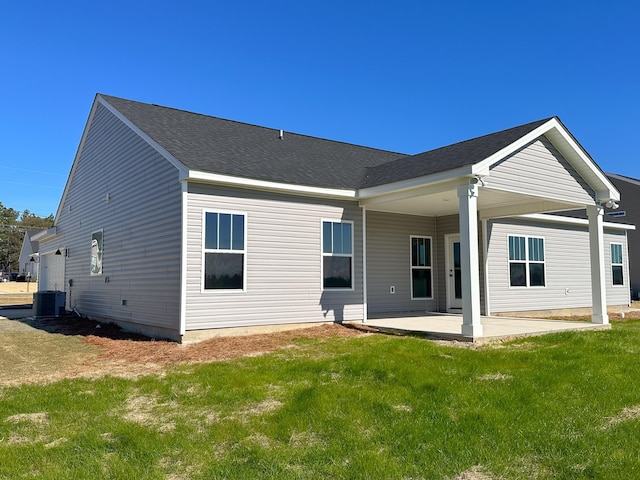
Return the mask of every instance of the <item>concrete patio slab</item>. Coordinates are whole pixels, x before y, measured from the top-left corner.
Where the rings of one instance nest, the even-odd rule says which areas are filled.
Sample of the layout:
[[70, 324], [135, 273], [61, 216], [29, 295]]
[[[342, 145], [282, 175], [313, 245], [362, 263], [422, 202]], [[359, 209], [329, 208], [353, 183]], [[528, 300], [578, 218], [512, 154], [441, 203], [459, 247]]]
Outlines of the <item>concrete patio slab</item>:
[[564, 331], [591, 330], [599, 330], [611, 328], [610, 324], [604, 325], [581, 321], [569, 321], [506, 317], [482, 317], [483, 334], [472, 338], [463, 336], [461, 332], [462, 320], [462, 315], [429, 313], [417, 315], [396, 315], [380, 318], [372, 318], [363, 323], [367, 326], [401, 332], [420, 333], [433, 338], [479, 343], [493, 341], [508, 338], [514, 338], [545, 334]]

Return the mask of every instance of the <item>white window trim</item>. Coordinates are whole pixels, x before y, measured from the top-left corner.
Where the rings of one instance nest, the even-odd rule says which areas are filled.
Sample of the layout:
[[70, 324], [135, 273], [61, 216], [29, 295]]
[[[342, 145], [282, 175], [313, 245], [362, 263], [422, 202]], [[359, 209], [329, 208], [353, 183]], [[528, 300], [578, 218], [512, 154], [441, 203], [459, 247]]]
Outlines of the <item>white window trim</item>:
[[[409, 250], [409, 282], [410, 288], [411, 300], [433, 300], [434, 298], [433, 294], [434, 290], [433, 277], [433, 240], [431, 236], [417, 235], [410, 235]], [[429, 239], [430, 250], [429, 253], [429, 257], [431, 261], [431, 265], [428, 267], [412, 266], [412, 240], [415, 238]], [[414, 297], [413, 290], [413, 278], [412, 273], [414, 269], [418, 269], [423, 270], [429, 269], [431, 278], [431, 297]]]
[[[355, 280], [354, 276], [355, 266], [354, 244], [355, 238], [354, 221], [339, 219], [322, 218], [320, 222], [320, 251], [321, 255], [320, 268], [321, 273], [320, 278], [320, 284], [321, 292], [336, 292], [355, 291]], [[351, 257], [351, 287], [347, 288], [324, 288], [324, 257], [335, 257]], [[351, 224], [351, 254], [344, 254], [324, 253], [324, 223], [326, 222], [347, 224]]]
[[[509, 287], [509, 289], [543, 289], [547, 288], [548, 280], [546, 264], [547, 264], [546, 245], [546, 237], [534, 235], [518, 234], [507, 234], [506, 238], [507, 268], [507, 276]], [[511, 260], [509, 252], [509, 237], [521, 237], [525, 238], [525, 260]], [[522, 286], [511, 286], [511, 270], [510, 265], [513, 263], [522, 263], [525, 262], [525, 267], [526, 285]], [[530, 238], [543, 240], [544, 254], [544, 261], [533, 261], [529, 260], [529, 240]], [[530, 286], [530, 273], [529, 266], [531, 263], [536, 264], [544, 264], [544, 276], [545, 284], [542, 286]]]
[[[624, 257], [624, 244], [619, 242], [610, 242], [609, 250], [611, 269], [611, 287], [616, 288], [625, 287], [626, 283], [625, 281], [626, 275], [625, 276]], [[622, 267], [623, 283], [618, 285], [613, 283], [614, 276], [613, 273], [613, 266], [618, 266]], [[614, 245], [619, 245], [621, 249], [622, 263], [614, 263], [611, 248]]]
[[98, 277], [103, 275], [103, 268], [102, 264], [104, 260], [104, 230], [102, 227], [101, 229], [95, 230], [91, 232], [91, 238], [93, 238], [93, 234], [100, 233], [102, 238], [102, 243], [101, 248], [102, 246], [101, 257], [101, 263], [100, 272], [98, 273], [93, 273], [90, 268], [90, 276], [94, 277]]
[[[201, 234], [201, 280], [200, 278], [201, 293], [206, 294], [216, 294], [214, 295], [246, 293], [247, 289], [247, 250], [248, 228], [248, 215], [246, 212], [215, 209], [203, 209], [202, 213]], [[243, 254], [243, 284], [242, 289], [205, 289], [205, 253], [220, 253]], [[205, 249], [206, 233], [206, 217], [207, 213], [238, 215], [244, 215], [244, 239], [243, 250], [223, 249]]]

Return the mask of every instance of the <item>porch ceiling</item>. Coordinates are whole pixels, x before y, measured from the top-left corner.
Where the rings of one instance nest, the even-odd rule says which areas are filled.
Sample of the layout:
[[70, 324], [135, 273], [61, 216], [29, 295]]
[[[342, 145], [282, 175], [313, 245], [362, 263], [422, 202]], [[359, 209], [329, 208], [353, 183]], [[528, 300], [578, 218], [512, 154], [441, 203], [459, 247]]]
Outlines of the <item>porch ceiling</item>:
[[[526, 195], [493, 189], [486, 187], [480, 187], [478, 195], [479, 218], [489, 218], [505, 216], [548, 212], [584, 208], [584, 205], [569, 203], [533, 195]], [[367, 210], [403, 214], [426, 216], [442, 216], [458, 214], [459, 210], [458, 198], [456, 188], [443, 191], [399, 198], [391, 198], [387, 200], [383, 198], [373, 199], [361, 203], [367, 206]]]

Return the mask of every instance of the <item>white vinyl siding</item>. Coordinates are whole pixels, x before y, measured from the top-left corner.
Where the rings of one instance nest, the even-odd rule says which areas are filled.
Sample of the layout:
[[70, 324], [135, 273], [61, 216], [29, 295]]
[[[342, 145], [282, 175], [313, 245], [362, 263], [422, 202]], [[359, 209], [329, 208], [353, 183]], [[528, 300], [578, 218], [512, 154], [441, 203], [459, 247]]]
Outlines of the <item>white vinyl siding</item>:
[[[57, 235], [40, 243], [40, 251], [54, 251], [64, 245], [67, 249], [64, 281], [58, 288], [67, 290], [67, 306], [75, 309], [81, 314], [95, 319], [156, 327], [159, 333], [177, 338], [179, 328], [180, 294], [181, 192], [177, 169], [104, 107], [99, 104], [89, 123], [73, 166], [64, 204], [60, 206], [57, 222]], [[90, 275], [91, 232], [103, 230], [105, 251], [101, 275]]]
[[491, 167], [491, 173], [488, 182], [489, 187], [527, 195], [532, 195], [554, 200], [576, 202], [582, 204], [592, 204], [595, 197], [594, 192], [569, 163], [555, 148], [552, 143], [543, 136], [524, 148]]
[[[489, 244], [488, 251], [488, 269], [490, 288], [491, 312], [502, 312], [589, 307], [592, 303], [591, 292], [590, 253], [588, 230], [586, 226], [532, 222], [514, 219], [490, 220], [488, 227]], [[509, 286], [508, 235], [544, 238], [545, 278], [546, 288], [513, 288]], [[626, 244], [624, 232], [605, 229], [605, 278], [607, 286], [607, 301], [609, 305], [623, 305], [628, 303], [629, 290], [612, 286], [610, 242]], [[623, 255], [626, 260], [626, 248], [623, 248]], [[629, 274], [625, 263], [625, 275]]]
[[[361, 320], [363, 316], [362, 267], [362, 212], [356, 202], [345, 202], [227, 187], [189, 184], [187, 210], [186, 330], [240, 326], [351, 320]], [[244, 212], [246, 216], [246, 249], [245, 292], [239, 295], [238, 292], [221, 290], [202, 292], [203, 210], [234, 212]], [[322, 222], [327, 218], [351, 223], [353, 227], [353, 289], [322, 291]]]
[[[393, 312], [437, 311], [437, 284], [433, 284], [433, 299], [412, 300], [411, 296], [412, 290], [410, 270], [411, 245], [408, 239], [412, 236], [435, 237], [435, 218], [367, 211], [367, 268], [368, 308], [369, 316]], [[432, 270], [438, 263], [438, 257], [432, 254]], [[436, 253], [436, 248], [432, 246], [432, 250]], [[394, 293], [390, 293], [393, 286]]]

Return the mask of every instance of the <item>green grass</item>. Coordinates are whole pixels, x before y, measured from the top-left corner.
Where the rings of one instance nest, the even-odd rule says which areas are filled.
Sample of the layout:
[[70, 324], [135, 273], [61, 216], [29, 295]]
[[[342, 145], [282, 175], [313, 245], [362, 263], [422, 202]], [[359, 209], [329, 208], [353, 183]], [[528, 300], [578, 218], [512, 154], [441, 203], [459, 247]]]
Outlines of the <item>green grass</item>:
[[614, 325], [611, 330], [547, 335], [479, 349], [465, 349], [435, 344], [424, 339], [378, 335], [322, 342], [300, 341], [296, 347], [269, 355], [221, 363], [173, 368], [164, 374], [136, 379], [67, 380], [44, 386], [25, 386], [0, 390], [0, 478], [86, 479], [90, 478], [155, 479], [357, 478], [376, 479], [455, 478], [463, 472], [480, 472], [486, 478], [523, 479], [607, 479], [640, 478], [640, 321]]

